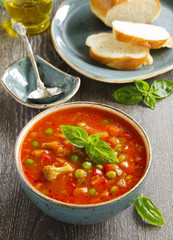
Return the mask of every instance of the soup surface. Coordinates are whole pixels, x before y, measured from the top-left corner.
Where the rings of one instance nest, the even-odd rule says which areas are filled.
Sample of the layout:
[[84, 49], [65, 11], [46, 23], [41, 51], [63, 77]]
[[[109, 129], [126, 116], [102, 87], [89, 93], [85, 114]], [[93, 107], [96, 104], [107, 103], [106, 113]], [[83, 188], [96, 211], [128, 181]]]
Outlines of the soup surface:
[[[94, 107], [73, 107], [71, 108], [63, 109], [50, 114], [37, 122], [29, 131], [25, 137], [21, 145], [20, 152], [21, 164], [25, 175], [28, 180], [37, 190], [51, 198], [64, 202], [78, 204], [89, 204], [104, 202], [115, 198], [130, 190], [140, 179], [143, 175], [146, 165], [146, 150], [142, 138], [131, 125], [116, 115], [105, 110], [101, 110]], [[93, 163], [83, 149], [76, 147], [69, 143], [62, 132], [60, 125], [64, 125], [77, 126], [85, 130], [89, 135], [97, 133], [100, 133], [100, 140], [104, 141], [114, 150], [119, 162], [119, 163], [99, 165]]]

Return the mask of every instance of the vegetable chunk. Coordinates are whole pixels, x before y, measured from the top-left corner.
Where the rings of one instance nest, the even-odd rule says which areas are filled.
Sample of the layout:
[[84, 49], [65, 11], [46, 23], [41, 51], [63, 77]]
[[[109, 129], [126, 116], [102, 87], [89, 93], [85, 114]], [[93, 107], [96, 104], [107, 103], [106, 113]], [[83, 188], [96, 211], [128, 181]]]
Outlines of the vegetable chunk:
[[73, 169], [70, 164], [66, 163], [65, 163], [63, 167], [58, 167], [60, 168], [55, 167], [53, 163], [53, 165], [48, 165], [43, 168], [44, 177], [47, 179], [45, 180], [52, 181], [55, 179], [56, 179], [57, 176], [62, 173], [71, 172], [73, 171]]

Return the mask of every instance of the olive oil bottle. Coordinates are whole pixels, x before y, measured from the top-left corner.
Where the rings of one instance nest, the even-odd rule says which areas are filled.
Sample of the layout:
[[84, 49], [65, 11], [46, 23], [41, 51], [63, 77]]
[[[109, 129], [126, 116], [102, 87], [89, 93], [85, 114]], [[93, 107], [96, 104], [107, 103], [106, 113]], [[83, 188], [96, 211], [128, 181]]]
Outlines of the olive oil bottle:
[[52, 8], [52, 0], [3, 0], [5, 6], [7, 11], [12, 19], [12, 23], [17, 22], [21, 22], [25, 27], [28, 33], [32, 34], [39, 33], [47, 29], [50, 23], [50, 15]]

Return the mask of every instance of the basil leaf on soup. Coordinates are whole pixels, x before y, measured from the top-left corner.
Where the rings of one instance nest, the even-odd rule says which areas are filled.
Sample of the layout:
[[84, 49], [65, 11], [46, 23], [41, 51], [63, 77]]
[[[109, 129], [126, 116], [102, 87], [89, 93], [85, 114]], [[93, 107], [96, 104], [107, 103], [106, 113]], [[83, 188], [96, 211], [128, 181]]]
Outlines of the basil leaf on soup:
[[155, 97], [152, 95], [148, 93], [148, 95], [144, 97], [144, 102], [146, 105], [154, 110], [155, 109], [156, 101]]
[[86, 131], [79, 127], [63, 125], [60, 125], [61, 129], [66, 139], [72, 144], [77, 147], [81, 148], [85, 148], [85, 151], [93, 162], [97, 164], [107, 164], [112, 163], [119, 162], [114, 151], [106, 142], [99, 140], [100, 134], [100, 133], [93, 134], [88, 137], [88, 135]]
[[86, 147], [86, 152], [91, 159], [95, 164], [109, 164], [117, 162], [119, 162], [114, 151], [105, 141], [99, 140], [97, 144], [95, 146], [94, 144], [95, 150], [94, 155], [91, 154], [90, 149], [87, 145]]
[[95, 133], [97, 134], [93, 134], [88, 137], [88, 141], [93, 145], [96, 145], [98, 142], [100, 137], [100, 133]]
[[85, 146], [88, 142], [88, 135], [86, 131], [79, 127], [74, 126], [62, 125], [60, 126], [63, 133], [66, 139], [72, 144], [77, 147], [81, 148], [85, 147]]
[[87, 144], [85, 147], [85, 151], [87, 155], [88, 155], [91, 160], [92, 161], [95, 155], [95, 146], [91, 144]]
[[173, 81], [169, 80], [155, 80], [151, 85], [150, 90], [155, 97], [155, 98], [159, 99], [167, 97], [169, 94], [173, 92]]
[[135, 80], [135, 83], [136, 87], [138, 90], [139, 91], [144, 95], [146, 96], [149, 89], [149, 84], [147, 82], [140, 80]]
[[165, 223], [164, 219], [161, 213], [158, 209], [150, 199], [144, 196], [142, 196], [136, 200], [135, 207], [139, 215], [154, 225], [158, 226], [166, 224]]
[[137, 104], [141, 102], [143, 97], [142, 93], [134, 86], [125, 86], [127, 87], [123, 87], [115, 91], [112, 96], [113, 96], [114, 99], [118, 102], [128, 105], [132, 105]]

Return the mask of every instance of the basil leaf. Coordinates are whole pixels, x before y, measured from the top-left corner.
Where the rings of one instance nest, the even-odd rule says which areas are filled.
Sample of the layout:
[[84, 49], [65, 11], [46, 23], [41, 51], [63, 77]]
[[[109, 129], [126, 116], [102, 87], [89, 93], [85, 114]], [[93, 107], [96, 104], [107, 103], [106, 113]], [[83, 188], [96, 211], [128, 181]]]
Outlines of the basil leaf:
[[100, 133], [95, 133], [97, 134], [93, 134], [88, 137], [88, 141], [93, 145], [96, 145], [98, 142], [100, 137]]
[[63, 133], [66, 139], [72, 144], [77, 147], [81, 148], [85, 147], [85, 146], [88, 142], [88, 135], [86, 131], [79, 127], [74, 126], [62, 125], [60, 126]]
[[114, 99], [118, 102], [128, 105], [132, 105], [137, 104], [141, 102], [143, 97], [142, 93], [134, 86], [125, 86], [127, 87], [123, 87], [114, 92], [112, 96], [113, 96]]
[[144, 218], [151, 223], [157, 226], [164, 225], [165, 223], [164, 219], [161, 213], [151, 200], [149, 198], [142, 196], [136, 200], [135, 207], [139, 215]]
[[149, 89], [149, 84], [147, 82], [140, 80], [135, 80], [135, 83], [136, 87], [138, 90], [139, 91], [144, 95], [146, 96]]
[[92, 154], [92, 152], [90, 152], [90, 149], [87, 144], [86, 148], [85, 146], [86, 152], [94, 163], [97, 164], [109, 164], [117, 162], [117, 163], [119, 162], [113, 149], [105, 142], [101, 140], [99, 140], [97, 144], [93, 147], [95, 147], [94, 157]]
[[107, 164], [112, 163], [119, 162], [114, 151], [106, 142], [99, 140], [100, 134], [100, 133], [93, 134], [88, 137], [88, 135], [86, 131], [79, 127], [63, 125], [60, 125], [61, 129], [66, 139], [72, 144], [77, 147], [81, 148], [85, 147], [85, 150], [88, 155], [93, 162], [97, 164]]
[[146, 105], [154, 110], [155, 109], [156, 101], [155, 97], [150, 94], [148, 94], [148, 95], [144, 97], [144, 102]]
[[155, 97], [155, 98], [159, 99], [167, 97], [169, 94], [173, 92], [173, 81], [169, 80], [155, 80], [151, 85], [151, 86], [150, 90]]
[[85, 147], [85, 151], [91, 160], [92, 161], [94, 157], [95, 153], [95, 146], [91, 144], [87, 144]]

